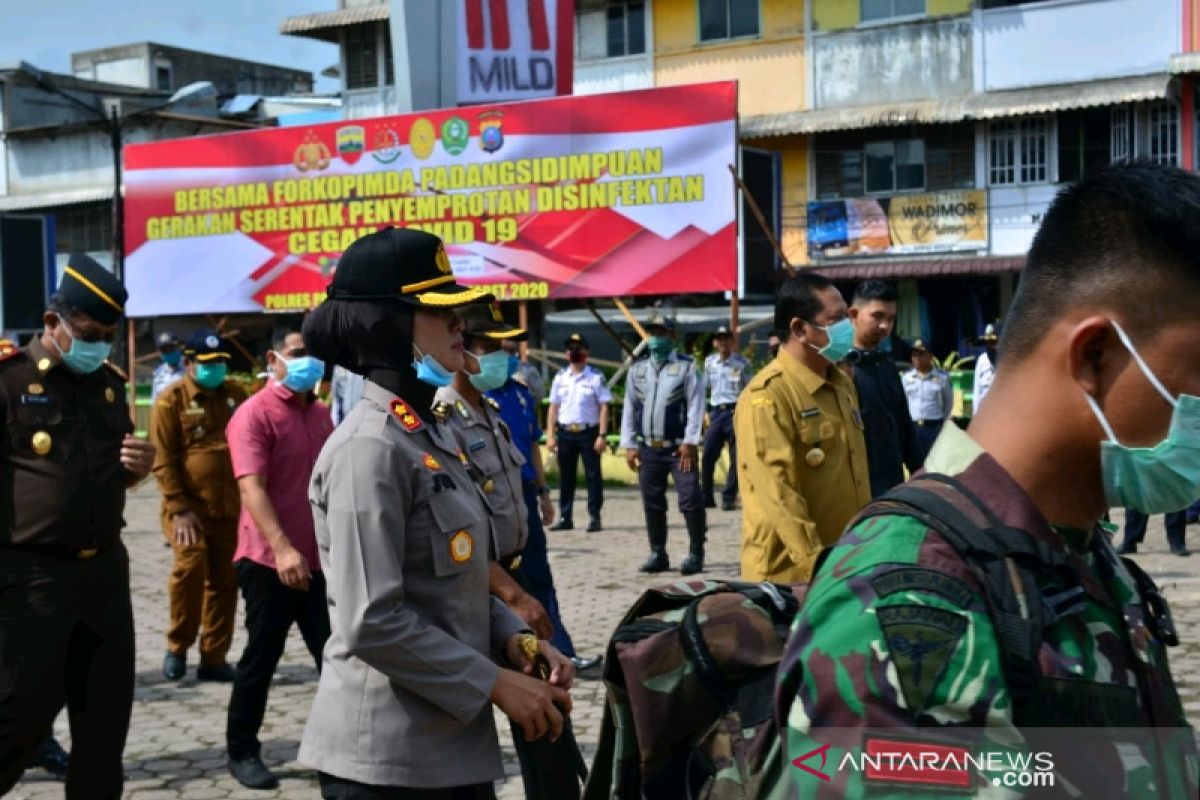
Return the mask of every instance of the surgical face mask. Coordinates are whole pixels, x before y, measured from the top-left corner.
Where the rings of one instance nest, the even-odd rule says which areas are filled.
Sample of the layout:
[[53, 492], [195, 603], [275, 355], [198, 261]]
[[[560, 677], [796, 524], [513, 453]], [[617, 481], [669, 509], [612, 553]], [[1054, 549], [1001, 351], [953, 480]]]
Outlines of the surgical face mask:
[[1102, 478], [1108, 506], [1131, 508], [1146, 514], [1166, 513], [1182, 510], [1200, 498], [1200, 397], [1185, 394], [1175, 398], [1167, 391], [1136, 350], [1124, 330], [1114, 321], [1113, 325], [1121, 342], [1130, 353], [1145, 377], [1174, 409], [1166, 438], [1153, 447], [1129, 447], [1119, 443], [1112, 427], [1096, 401], [1090, 394], [1086, 395], [1089, 404], [1108, 437], [1101, 445]]
[[172, 350], [161, 353], [161, 356], [164, 363], [173, 368], [177, 368], [182, 363], [182, 353], [178, 350]]
[[426, 354], [421, 353], [414, 343], [413, 348], [421, 358], [414, 358], [412, 366], [421, 381], [438, 388], [449, 386], [453, 380], [453, 373], [445, 369], [437, 360]]
[[298, 393], [303, 393], [313, 390], [323, 377], [325, 369], [324, 362], [312, 356], [300, 356], [290, 359], [285, 358], [282, 354], [275, 352], [276, 356], [285, 362], [287, 369], [287, 374], [281, 382], [287, 388]]
[[219, 386], [225, 381], [227, 374], [227, 365], [224, 361], [215, 363], [198, 363], [196, 366], [195, 381], [202, 387], [208, 389], [213, 389]]
[[105, 341], [91, 342], [81, 341], [76, 337], [65, 319], [60, 318], [60, 324], [71, 339], [71, 344], [68, 350], [64, 352], [55, 339], [51, 340], [68, 369], [78, 374], [90, 374], [100, 368], [110, 355], [113, 345]]
[[821, 326], [809, 322], [810, 326], [825, 331], [829, 340], [824, 347], [817, 347], [810, 342], [807, 344], [832, 363], [836, 363], [844, 359], [853, 348], [854, 336], [854, 327], [852, 322], [848, 317], [828, 326]]
[[648, 338], [647, 349], [652, 357], [658, 361], [663, 361], [667, 359], [675, 346], [674, 340], [668, 336], [658, 335], [653, 335]]
[[572, 349], [568, 351], [568, 359], [571, 364], [584, 364], [587, 360], [587, 354], [585, 351], [578, 349]]
[[473, 353], [466, 351], [478, 364], [481, 371], [477, 374], [469, 374], [469, 381], [476, 388], [483, 392], [491, 391], [504, 385], [509, 376], [508, 372], [509, 356], [502, 350], [497, 351], [478, 356]]
[[512, 354], [508, 355], [507, 376], [511, 378], [519, 371], [521, 363], [519, 356]]

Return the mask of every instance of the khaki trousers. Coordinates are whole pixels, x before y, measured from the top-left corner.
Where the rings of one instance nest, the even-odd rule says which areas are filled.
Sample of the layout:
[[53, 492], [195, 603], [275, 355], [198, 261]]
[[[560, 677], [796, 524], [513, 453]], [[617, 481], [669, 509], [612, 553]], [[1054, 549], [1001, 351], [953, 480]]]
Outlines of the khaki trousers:
[[225, 663], [234, 633], [238, 588], [236, 575], [232, 561], [237, 544], [237, 518], [217, 519], [197, 515], [202, 528], [196, 544], [186, 547], [175, 543], [174, 526], [165, 512], [162, 519], [164, 534], [174, 550], [174, 566], [168, 578], [170, 621], [167, 633], [167, 650], [179, 654], [185, 654], [199, 637], [200, 663], [206, 666], [217, 666]]

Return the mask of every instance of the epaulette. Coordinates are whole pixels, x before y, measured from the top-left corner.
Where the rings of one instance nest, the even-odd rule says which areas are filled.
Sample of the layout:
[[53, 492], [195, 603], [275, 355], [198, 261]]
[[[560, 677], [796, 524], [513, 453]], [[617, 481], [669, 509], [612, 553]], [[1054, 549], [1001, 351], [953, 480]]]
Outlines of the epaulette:
[[483, 399], [491, 408], [497, 412], [500, 412], [501, 408], [499, 403], [494, 399], [485, 395]]
[[22, 351], [14, 343], [6, 339], [0, 340], [0, 362], [4, 362], [13, 358]]
[[123, 382], [128, 382], [129, 378], [128, 374], [110, 361], [107, 360], [103, 362], [103, 366], [107, 368], [117, 377]]
[[444, 402], [440, 402], [435, 404], [432, 410], [435, 418], [439, 423], [446, 423], [450, 417], [451, 408], [450, 404]]
[[416, 412], [404, 401], [398, 398], [391, 402], [390, 408], [393, 415], [407, 432], [412, 433], [423, 428], [423, 424]]

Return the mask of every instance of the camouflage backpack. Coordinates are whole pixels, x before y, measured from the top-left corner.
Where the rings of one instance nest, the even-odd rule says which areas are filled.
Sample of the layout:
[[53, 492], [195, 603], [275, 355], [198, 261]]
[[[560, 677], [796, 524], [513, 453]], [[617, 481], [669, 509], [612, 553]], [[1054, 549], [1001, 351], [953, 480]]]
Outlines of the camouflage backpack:
[[616, 798], [739, 800], [763, 796], [761, 789], [783, 775], [773, 710], [776, 671], [790, 626], [800, 606], [805, 587], [710, 580], [684, 581], [648, 590], [625, 616], [609, 643], [604, 676], [608, 697], [598, 749], [584, 795], [585, 800]]

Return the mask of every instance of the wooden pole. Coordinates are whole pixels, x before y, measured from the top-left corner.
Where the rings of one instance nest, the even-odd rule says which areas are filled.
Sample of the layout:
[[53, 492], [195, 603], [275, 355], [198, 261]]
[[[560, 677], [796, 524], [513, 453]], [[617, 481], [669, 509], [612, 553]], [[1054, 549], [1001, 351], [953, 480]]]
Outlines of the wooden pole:
[[[528, 332], [529, 328], [529, 323], [528, 306], [527, 301], [522, 300], [518, 302], [518, 327]], [[528, 340], [518, 343], [518, 349], [522, 361], [526, 361], [528, 350]]]
[[634, 351], [604, 319], [598, 312], [595, 307], [594, 301], [589, 299], [586, 304], [587, 308], [602, 328], [618, 345], [625, 353], [632, 357]]
[[728, 164], [727, 166], [732, 175], [737, 186], [767, 239], [780, 258], [790, 278], [795, 276], [796, 270], [782, 249], [772, 229], [767, 223], [757, 203], [738, 174], [734, 165]]
[[616, 306], [642, 339], [645, 340], [649, 338], [648, 334], [642, 326], [619, 297], [614, 297], [612, 300]]

